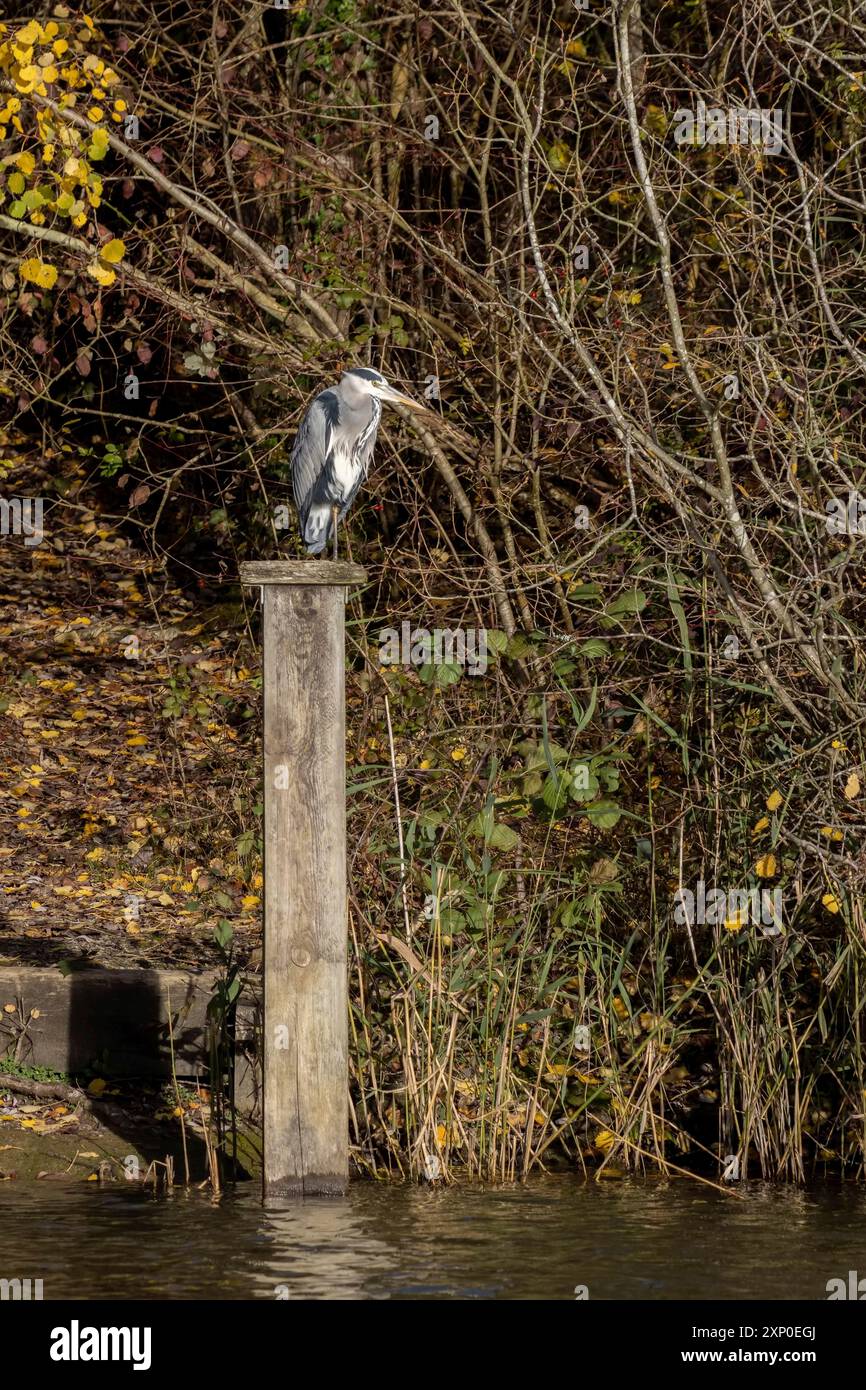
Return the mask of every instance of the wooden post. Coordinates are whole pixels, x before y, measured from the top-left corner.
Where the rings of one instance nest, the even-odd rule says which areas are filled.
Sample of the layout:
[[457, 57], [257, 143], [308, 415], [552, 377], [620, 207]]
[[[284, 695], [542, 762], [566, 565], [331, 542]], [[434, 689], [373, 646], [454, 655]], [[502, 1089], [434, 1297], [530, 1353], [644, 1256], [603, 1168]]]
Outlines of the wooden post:
[[348, 562], [311, 560], [245, 563], [240, 566], [241, 583], [262, 587], [264, 696], [264, 847], [263, 1196], [340, 1194], [348, 1184], [348, 1055], [344, 612], [347, 586], [363, 582], [366, 571]]

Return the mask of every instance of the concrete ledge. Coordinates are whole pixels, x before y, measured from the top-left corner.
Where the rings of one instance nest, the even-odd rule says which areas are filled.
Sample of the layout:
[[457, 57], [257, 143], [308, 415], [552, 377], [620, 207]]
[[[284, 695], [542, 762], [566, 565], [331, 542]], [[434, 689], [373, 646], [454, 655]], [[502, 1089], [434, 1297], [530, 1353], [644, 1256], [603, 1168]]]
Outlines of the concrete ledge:
[[[109, 1077], [166, 1077], [171, 1075], [172, 1034], [176, 1069], [179, 1080], [202, 1076], [208, 1066], [207, 1009], [216, 976], [158, 969], [80, 968], [63, 975], [56, 969], [31, 966], [0, 966], [0, 1072], [4, 1056], [30, 1067], [40, 1066], [72, 1075], [92, 1066]], [[239, 1000], [237, 1013], [236, 1104], [247, 1114], [257, 1109], [259, 1090], [256, 1039], [259, 1033], [259, 1002], [249, 989]]]

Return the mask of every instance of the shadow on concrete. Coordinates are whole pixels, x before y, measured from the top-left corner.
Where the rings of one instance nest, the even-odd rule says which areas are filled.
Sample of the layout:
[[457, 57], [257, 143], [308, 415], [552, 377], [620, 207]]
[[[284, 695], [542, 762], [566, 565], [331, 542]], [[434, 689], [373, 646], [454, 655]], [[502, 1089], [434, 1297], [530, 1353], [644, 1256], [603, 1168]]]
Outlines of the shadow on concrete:
[[[189, 981], [185, 996], [166, 998], [165, 978], [158, 970], [113, 970], [84, 966], [69, 969], [67, 1071], [75, 1077], [94, 1075], [118, 1082], [123, 1095], [94, 1105], [94, 1117], [114, 1135], [130, 1143], [130, 1155], [163, 1162], [169, 1153], [174, 1161], [176, 1181], [185, 1180], [184, 1147], [180, 1124], [154, 1121], [154, 1088], [161, 1079], [171, 1083], [173, 1053], [178, 1081], [201, 1079], [206, 1084], [202, 1063], [204, 1032], [200, 1003], [194, 981]], [[186, 1157], [191, 1182], [201, 1181], [208, 1175], [207, 1147], [186, 1125]], [[141, 1082], [141, 1092], [136, 1094], [137, 1079]]]

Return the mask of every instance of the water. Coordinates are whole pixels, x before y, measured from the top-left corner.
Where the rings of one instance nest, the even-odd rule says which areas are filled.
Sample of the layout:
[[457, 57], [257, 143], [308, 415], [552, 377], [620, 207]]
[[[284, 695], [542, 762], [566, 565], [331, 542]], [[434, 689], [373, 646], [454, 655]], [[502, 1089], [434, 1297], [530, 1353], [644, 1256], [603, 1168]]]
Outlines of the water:
[[805, 1191], [744, 1185], [739, 1199], [687, 1180], [594, 1182], [561, 1175], [503, 1188], [421, 1188], [355, 1183], [345, 1199], [280, 1202], [263, 1210], [253, 1186], [214, 1203], [198, 1192], [155, 1197], [138, 1189], [66, 1183], [0, 1184], [0, 1277], [43, 1278], [45, 1299], [276, 1299], [281, 1286], [292, 1297], [324, 1299], [575, 1299], [575, 1285], [587, 1285], [590, 1299], [826, 1299], [826, 1280], [857, 1270], [866, 1277], [866, 1193], [853, 1187], [826, 1186]]

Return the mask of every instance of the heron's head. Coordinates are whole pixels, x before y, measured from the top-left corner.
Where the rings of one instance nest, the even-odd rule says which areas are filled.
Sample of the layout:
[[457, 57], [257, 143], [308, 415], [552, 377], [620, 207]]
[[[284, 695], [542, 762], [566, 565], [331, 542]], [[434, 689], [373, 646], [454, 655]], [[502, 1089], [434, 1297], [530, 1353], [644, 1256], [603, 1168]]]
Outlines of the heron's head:
[[381, 373], [371, 368], [351, 368], [341, 376], [340, 387], [350, 404], [359, 404], [362, 398], [373, 397], [385, 403], [400, 404], [419, 412], [430, 413], [428, 407], [399, 391], [388, 383]]

